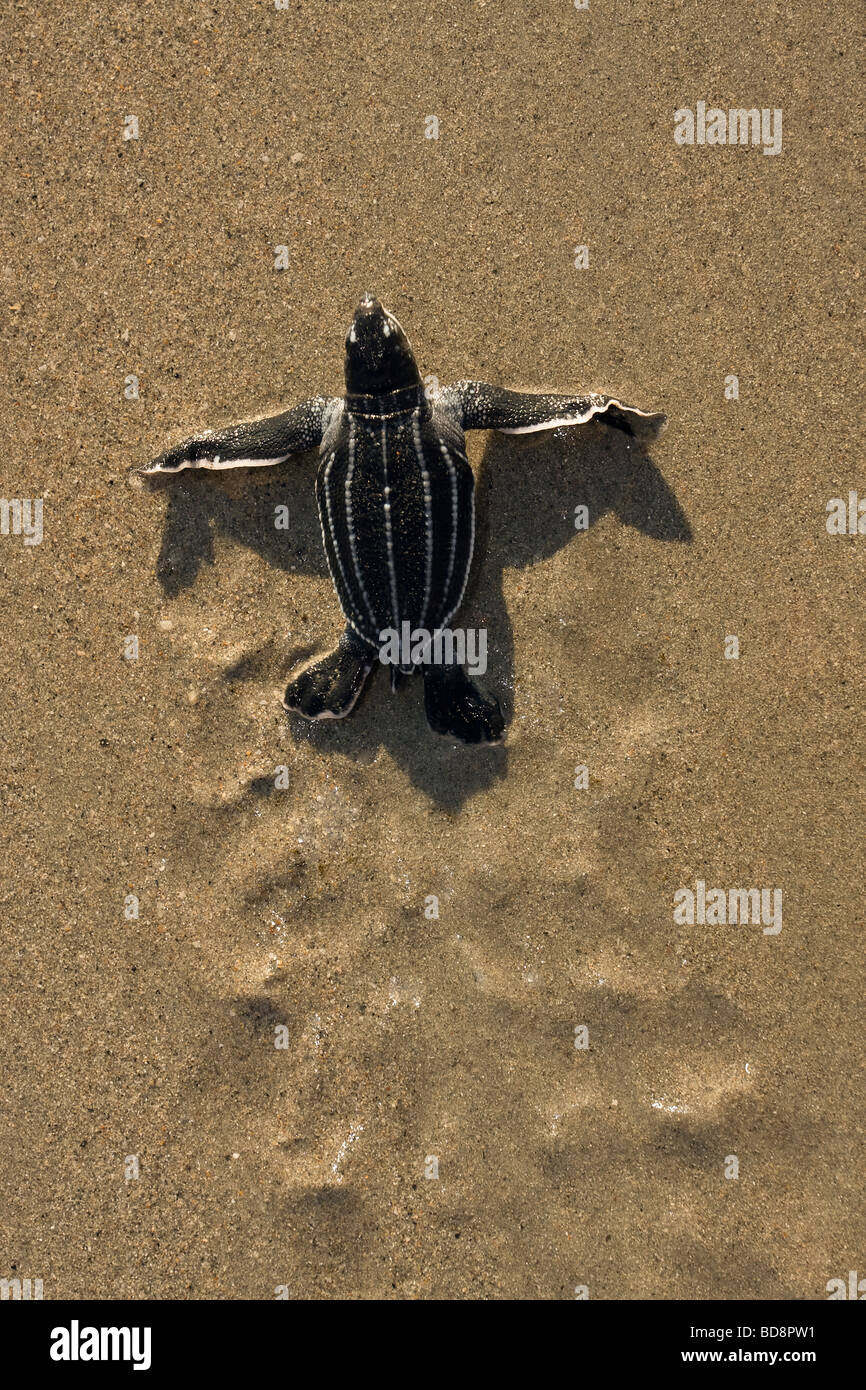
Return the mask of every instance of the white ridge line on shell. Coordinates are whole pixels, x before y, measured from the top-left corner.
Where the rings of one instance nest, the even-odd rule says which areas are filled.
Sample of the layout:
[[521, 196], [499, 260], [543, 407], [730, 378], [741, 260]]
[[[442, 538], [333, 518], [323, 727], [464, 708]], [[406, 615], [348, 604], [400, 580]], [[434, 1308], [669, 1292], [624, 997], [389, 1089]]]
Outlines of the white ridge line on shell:
[[[444, 617], [441, 626], [446, 628], [452, 616], [458, 611], [462, 602], [468, 582], [474, 552], [476, 520], [474, 477], [470, 469], [471, 486], [469, 498], [470, 508], [470, 540], [463, 581], [456, 601], [451, 609]], [[456, 500], [454, 509], [455, 521], [454, 550], [456, 554]], [[468, 460], [463, 455], [459, 455], [469, 469]], [[456, 478], [455, 476], [453, 495], [456, 499]]]
[[383, 423], [381, 433], [381, 441], [383, 476], [384, 515], [386, 534], [386, 542], [393, 615], [393, 628], [398, 630], [400, 618], [397, 589], [397, 581], [393, 543], [393, 535], [391, 519], [390, 487], [388, 483], [388, 461], [386, 436], [387, 426]]
[[350, 489], [354, 474], [355, 458], [355, 428], [354, 419], [350, 418], [349, 459], [345, 487], [346, 516], [349, 544], [355, 570], [362, 596], [370, 617], [372, 628], [376, 628], [376, 621], [373, 609], [363, 579], [358, 558]]
[[430, 475], [427, 468], [420, 433], [420, 407], [416, 407], [413, 418], [413, 433], [417, 458], [421, 473], [424, 496], [426, 553], [425, 580], [424, 598], [418, 626], [423, 628], [426, 619], [432, 588], [433, 544], [433, 525]]
[[[339, 547], [336, 538], [330, 490], [330, 475], [337, 453], [333, 450], [325, 468], [322, 480], [322, 491], [324, 496], [331, 544], [347, 595], [351, 597], [351, 591], [343, 565]], [[346, 618], [357, 631], [357, 613], [345, 613]], [[327, 544], [324, 545], [326, 559], [330, 558]], [[325, 539], [323, 525], [323, 544]]]
[[[458, 494], [456, 470], [450, 455], [444, 443], [440, 439], [440, 449], [449, 471], [451, 486], [452, 508], [452, 527], [447, 574], [442, 596], [447, 600], [455, 568], [458, 525]], [[455, 604], [440, 622], [439, 627], [445, 627], [458, 605]], [[473, 535], [474, 533], [474, 492], [473, 494]]]

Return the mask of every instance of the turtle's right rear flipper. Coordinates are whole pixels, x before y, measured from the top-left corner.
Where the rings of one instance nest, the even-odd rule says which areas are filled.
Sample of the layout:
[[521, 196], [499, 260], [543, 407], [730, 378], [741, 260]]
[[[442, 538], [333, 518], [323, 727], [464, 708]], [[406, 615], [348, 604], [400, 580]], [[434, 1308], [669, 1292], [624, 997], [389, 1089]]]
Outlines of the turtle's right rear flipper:
[[453, 736], [467, 743], [499, 743], [503, 738], [505, 723], [498, 700], [494, 697], [484, 697], [466, 674], [462, 667], [454, 665], [433, 665], [424, 668], [425, 709], [430, 726], [437, 733]]
[[572, 395], [540, 394], [512, 391], [479, 381], [462, 381], [444, 389], [438, 397], [440, 408], [450, 412], [464, 429], [495, 429], [508, 434], [524, 434], [584, 424], [595, 418], [645, 442], [656, 439], [666, 426], [666, 416], [657, 412], [646, 412], [605, 395], [591, 392]]

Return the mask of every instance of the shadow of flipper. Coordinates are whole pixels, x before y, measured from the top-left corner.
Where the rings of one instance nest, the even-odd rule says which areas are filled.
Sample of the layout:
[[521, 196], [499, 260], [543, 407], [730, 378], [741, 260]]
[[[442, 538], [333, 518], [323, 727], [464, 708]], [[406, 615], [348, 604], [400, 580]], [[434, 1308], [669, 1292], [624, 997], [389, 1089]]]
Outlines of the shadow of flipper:
[[562, 546], [585, 532], [575, 530], [575, 506], [586, 505], [589, 529], [612, 510], [622, 522], [657, 540], [690, 543], [693, 533], [683, 510], [651, 457], [624, 434], [594, 423], [584, 427], [517, 437], [490, 435], [479, 472], [478, 484], [479, 502], [483, 499], [488, 540], [487, 562], [498, 569], [524, 566], [554, 555]]
[[[310, 469], [300, 469], [296, 459], [266, 471], [251, 469], [222, 472], [185, 472], [149, 485], [149, 489], [169, 493], [157, 576], [165, 593], [171, 598], [192, 585], [202, 563], [214, 563], [214, 536], [223, 535], [256, 552], [271, 564], [282, 570], [324, 576], [328, 575], [322, 544]], [[287, 529], [275, 526], [276, 507], [288, 508], [290, 523]]]
[[193, 584], [202, 563], [214, 564], [213, 538], [210, 526], [210, 509], [204, 492], [178, 479], [169, 495], [161, 547], [156, 568], [157, 577], [167, 597], [175, 597]]

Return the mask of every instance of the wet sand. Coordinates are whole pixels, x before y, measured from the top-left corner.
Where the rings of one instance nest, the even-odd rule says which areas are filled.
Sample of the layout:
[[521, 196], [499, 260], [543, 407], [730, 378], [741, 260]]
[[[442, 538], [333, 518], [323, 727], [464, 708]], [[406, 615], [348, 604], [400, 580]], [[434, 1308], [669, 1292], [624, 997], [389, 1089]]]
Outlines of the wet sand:
[[[798, 4], [765, 13], [748, 4], [476, 5], [309, 7], [86, 4], [61, 10], [45, 1], [16, 8], [2, 34], [2, 496], [45, 499], [42, 544], [0, 536], [4, 591], [0, 1276], [42, 1278], [46, 1298], [274, 1298], [532, 1298], [826, 1298], [826, 1281], [862, 1267], [863, 602], [863, 536], [829, 536], [825, 504], [862, 484], [857, 425], [864, 390], [854, 331], [862, 301], [852, 133], [858, 129], [854, 16]], [[480, 497], [479, 549], [462, 623], [489, 629], [488, 685], [508, 709], [506, 746], [469, 750], [431, 733], [416, 681], [392, 696], [383, 672], [345, 725], [299, 726], [277, 703], [299, 657], [331, 648], [343, 624], [322, 555], [310, 455], [274, 470], [180, 479], [153, 496], [128, 487], [125, 472], [189, 433], [341, 390], [342, 341], [361, 291], [376, 291], [409, 332], [424, 374], [562, 391], [591, 387], [670, 417], [649, 458], [598, 425], [519, 438], [468, 436]], [[675, 144], [673, 111], [699, 102], [783, 110], [783, 151]], [[697, 884], [782, 890], [783, 930], [674, 922], [674, 893]]]

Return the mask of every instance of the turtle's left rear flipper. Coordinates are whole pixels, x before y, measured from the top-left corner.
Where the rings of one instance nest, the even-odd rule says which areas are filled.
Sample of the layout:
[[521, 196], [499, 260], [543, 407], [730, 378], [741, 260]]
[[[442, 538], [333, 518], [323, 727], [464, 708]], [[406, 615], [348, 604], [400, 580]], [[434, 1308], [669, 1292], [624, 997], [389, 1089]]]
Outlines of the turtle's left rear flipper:
[[210, 431], [193, 437], [167, 451], [145, 466], [132, 471], [145, 478], [174, 474], [187, 469], [216, 470], [273, 466], [282, 463], [291, 456], [319, 445], [333, 411], [340, 402], [317, 396], [277, 416], [231, 425], [220, 431]]
[[331, 653], [300, 671], [288, 685], [283, 702], [284, 708], [309, 720], [338, 719], [346, 717], [353, 710], [374, 665], [375, 652], [348, 625], [337, 646]]
[[656, 439], [666, 426], [665, 414], [648, 412], [626, 405], [615, 398], [595, 393], [568, 396], [517, 392], [476, 381], [462, 381], [441, 391], [439, 399], [445, 409], [451, 409], [458, 417], [463, 429], [495, 429], [507, 434], [524, 434], [585, 423], [595, 418], [645, 442]]

